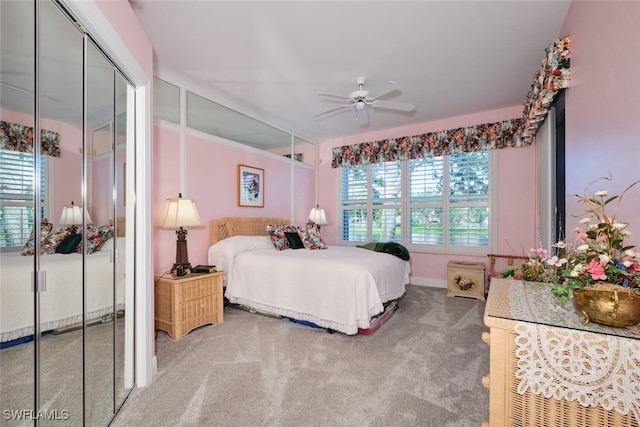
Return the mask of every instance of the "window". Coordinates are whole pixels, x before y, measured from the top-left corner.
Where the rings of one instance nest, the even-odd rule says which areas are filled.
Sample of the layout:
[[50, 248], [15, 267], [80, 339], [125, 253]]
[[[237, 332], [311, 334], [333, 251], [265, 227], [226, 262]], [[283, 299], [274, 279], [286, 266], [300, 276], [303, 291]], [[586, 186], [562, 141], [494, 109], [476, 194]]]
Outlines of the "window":
[[392, 241], [401, 243], [414, 251], [486, 253], [489, 245], [490, 167], [490, 152], [481, 152], [382, 163], [341, 168], [341, 207], [342, 227], [341, 242]]
[[[34, 197], [34, 176], [35, 170], [33, 153], [18, 152], [6, 150], [0, 150], [0, 248], [13, 247], [22, 247], [30, 235], [35, 216]], [[46, 210], [45, 197], [48, 193], [45, 169], [49, 169], [46, 156], [39, 156], [41, 163], [41, 175], [39, 179], [41, 190], [41, 211], [38, 216], [40, 220], [45, 217]]]

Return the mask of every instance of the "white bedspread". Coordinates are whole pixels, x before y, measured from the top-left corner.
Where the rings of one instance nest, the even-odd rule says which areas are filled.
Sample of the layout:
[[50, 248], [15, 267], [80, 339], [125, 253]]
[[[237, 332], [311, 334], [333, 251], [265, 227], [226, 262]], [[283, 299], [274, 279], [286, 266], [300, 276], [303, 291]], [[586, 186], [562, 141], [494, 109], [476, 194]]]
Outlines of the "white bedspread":
[[391, 255], [360, 248], [331, 246], [325, 250], [292, 249], [277, 251], [273, 246], [237, 251], [239, 244], [234, 248], [237, 252], [232, 258], [227, 251], [217, 250], [215, 245], [209, 249], [209, 264], [224, 265], [227, 285], [225, 295], [232, 303], [242, 304], [254, 309], [310, 322], [348, 334], [356, 334], [359, 328], [368, 328], [371, 317], [383, 311], [383, 303], [401, 297], [409, 280], [410, 268], [408, 262]]
[[[82, 273], [82, 255], [77, 253], [45, 255], [41, 257], [41, 269], [46, 271], [47, 290], [40, 295], [41, 332], [76, 324], [83, 320]], [[31, 276], [34, 265], [34, 256], [23, 256], [18, 253], [3, 253], [0, 259], [0, 342], [9, 341], [33, 334], [34, 308], [34, 294], [31, 289]], [[100, 251], [87, 256], [87, 279], [86, 297], [88, 320], [92, 320], [113, 312], [113, 268], [112, 255], [113, 239], [109, 239]], [[121, 268], [116, 282], [117, 308], [124, 309], [124, 268]], [[119, 262], [124, 266], [124, 249], [119, 251]], [[123, 244], [118, 244], [118, 248], [125, 248]]]

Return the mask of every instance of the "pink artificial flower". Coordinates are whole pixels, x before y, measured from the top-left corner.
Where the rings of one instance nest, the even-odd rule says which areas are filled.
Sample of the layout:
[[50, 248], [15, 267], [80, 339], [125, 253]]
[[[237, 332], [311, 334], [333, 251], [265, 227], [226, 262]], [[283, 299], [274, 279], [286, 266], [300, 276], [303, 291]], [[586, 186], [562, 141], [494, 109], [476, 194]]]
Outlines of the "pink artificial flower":
[[582, 231], [583, 230], [579, 227], [575, 227], [573, 230], [573, 232], [577, 233], [581, 233]]
[[626, 266], [626, 271], [631, 274], [635, 272], [639, 272], [640, 270], [640, 264], [636, 259], [635, 261], [632, 257], [624, 256], [621, 261], [626, 265], [627, 261], [632, 263], [627, 267]]
[[604, 265], [597, 260], [593, 259], [586, 267], [587, 272], [590, 274], [593, 280], [606, 280], [607, 278], [604, 269]]
[[589, 236], [585, 233], [580, 233], [578, 234], [578, 238], [579, 238], [583, 240], [587, 239], [588, 237]]
[[596, 242], [599, 243], [607, 241], [607, 239], [608, 239], [606, 235], [598, 235], [596, 239]]
[[558, 258], [558, 256], [554, 256], [547, 260], [547, 264], [551, 266], [562, 267], [562, 265], [566, 264], [567, 263], [567, 259], [565, 258]]

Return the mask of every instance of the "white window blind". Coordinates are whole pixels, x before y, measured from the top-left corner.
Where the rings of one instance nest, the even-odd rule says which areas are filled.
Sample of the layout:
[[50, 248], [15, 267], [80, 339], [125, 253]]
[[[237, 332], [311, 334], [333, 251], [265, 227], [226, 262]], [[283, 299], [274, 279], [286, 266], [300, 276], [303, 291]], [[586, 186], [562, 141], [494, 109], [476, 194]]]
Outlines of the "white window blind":
[[487, 151], [454, 155], [449, 157], [449, 231], [448, 241], [450, 246], [488, 246], [489, 238], [489, 178], [488, 155]]
[[343, 167], [341, 183], [342, 239], [344, 243], [356, 241], [395, 241], [405, 244], [412, 250], [417, 251], [482, 253], [488, 251], [489, 235], [490, 154], [487, 150], [480, 152], [374, 164], [366, 166]]
[[402, 172], [402, 163], [399, 161], [392, 162], [376, 163], [371, 166], [372, 172], [372, 213], [371, 236], [370, 240], [383, 242], [390, 241], [394, 241], [399, 242], [401, 238], [401, 222]]
[[355, 167], [343, 168], [342, 175], [341, 192], [340, 192], [342, 211], [342, 240], [349, 241], [363, 241], [367, 239], [368, 231], [368, 214], [367, 207], [369, 198], [368, 181], [369, 172], [367, 166], [353, 166]]
[[24, 245], [30, 233], [37, 216], [38, 222], [45, 217], [45, 206], [44, 202], [46, 193], [45, 178], [45, 165], [44, 156], [39, 156], [41, 163], [41, 174], [38, 178], [41, 190], [41, 212], [36, 216], [34, 202], [34, 178], [35, 170], [34, 157], [32, 153], [17, 152], [8, 150], [0, 150], [0, 247], [15, 247]]
[[444, 166], [443, 157], [432, 157], [430, 158], [416, 159], [409, 161], [409, 169], [410, 215], [408, 243], [438, 245], [444, 244], [443, 233], [444, 221], [443, 212], [444, 200], [443, 196], [444, 178]]

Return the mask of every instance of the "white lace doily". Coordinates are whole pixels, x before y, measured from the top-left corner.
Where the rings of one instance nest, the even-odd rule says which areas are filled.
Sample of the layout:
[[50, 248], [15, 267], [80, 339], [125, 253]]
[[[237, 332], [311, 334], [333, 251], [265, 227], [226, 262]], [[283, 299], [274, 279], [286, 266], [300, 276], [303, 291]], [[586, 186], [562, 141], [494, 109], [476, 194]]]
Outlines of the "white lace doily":
[[640, 341], [621, 337], [614, 337], [602, 334], [517, 322], [515, 328], [517, 334], [516, 341], [517, 370], [515, 375], [519, 381], [517, 389], [518, 393], [523, 394], [529, 389], [534, 394], [558, 400], [575, 401], [585, 407], [598, 405], [607, 410], [614, 410], [623, 416], [631, 412], [640, 425]]

